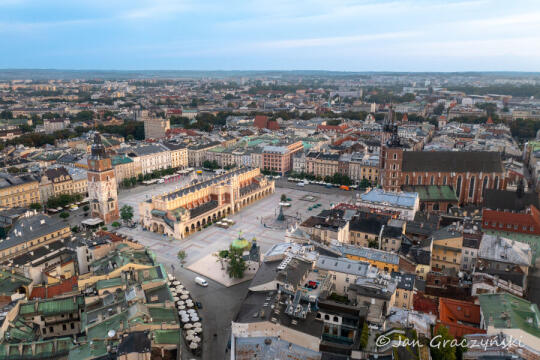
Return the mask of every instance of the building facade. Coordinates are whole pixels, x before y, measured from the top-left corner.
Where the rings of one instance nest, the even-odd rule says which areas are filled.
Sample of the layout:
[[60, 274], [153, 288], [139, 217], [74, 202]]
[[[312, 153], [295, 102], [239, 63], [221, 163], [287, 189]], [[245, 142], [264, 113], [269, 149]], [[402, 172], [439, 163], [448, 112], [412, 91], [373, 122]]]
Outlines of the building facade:
[[106, 223], [110, 223], [120, 218], [119, 217], [117, 186], [111, 160], [106, 153], [99, 134], [96, 134], [92, 147], [91, 154], [88, 159], [88, 190], [92, 216], [101, 218]]
[[227, 215], [235, 213], [244, 207], [274, 192], [274, 182], [269, 180], [262, 176], [259, 169], [239, 168], [214, 177], [208, 180], [181, 188], [172, 192], [152, 197], [151, 201], [146, 201], [139, 204], [140, 219], [143, 227], [150, 231], [168, 235], [178, 239], [182, 239]]

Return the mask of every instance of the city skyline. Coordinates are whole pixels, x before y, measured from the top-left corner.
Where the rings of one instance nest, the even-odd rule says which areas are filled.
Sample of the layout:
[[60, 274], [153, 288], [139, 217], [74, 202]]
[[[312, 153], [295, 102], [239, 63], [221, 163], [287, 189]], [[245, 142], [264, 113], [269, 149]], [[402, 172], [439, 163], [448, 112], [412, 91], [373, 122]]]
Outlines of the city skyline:
[[335, 2], [303, 1], [292, 4], [286, 1], [226, 2], [211, 1], [203, 3], [191, 1], [138, 1], [130, 2], [80, 1], [75, 4], [63, 1], [52, 1], [45, 4], [23, 0], [0, 0], [0, 35], [3, 39], [5, 56], [0, 60], [0, 68], [39, 68], [109, 70], [331, 70], [342, 71], [538, 71], [540, 60], [540, 25], [536, 20], [540, 15], [540, 8], [532, 1], [515, 1], [510, 9], [505, 2], [493, 0], [455, 1], [339, 1]]

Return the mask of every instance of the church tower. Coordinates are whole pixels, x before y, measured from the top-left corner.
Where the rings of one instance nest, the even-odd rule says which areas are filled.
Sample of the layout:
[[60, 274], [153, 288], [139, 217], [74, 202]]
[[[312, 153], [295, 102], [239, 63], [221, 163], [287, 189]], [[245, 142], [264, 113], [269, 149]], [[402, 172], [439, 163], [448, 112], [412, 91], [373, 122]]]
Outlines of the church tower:
[[383, 125], [383, 133], [381, 137], [381, 149], [379, 161], [380, 184], [384, 190], [388, 191], [399, 192], [402, 184], [401, 175], [403, 159], [403, 148], [398, 135], [398, 126], [394, 121], [394, 116], [392, 107], [390, 107], [388, 115], [385, 119]]
[[107, 224], [119, 219], [118, 199], [117, 190], [117, 186], [111, 160], [106, 153], [105, 148], [101, 141], [100, 133], [96, 133], [94, 137], [94, 142], [91, 148], [91, 154], [88, 159], [88, 190], [92, 216], [101, 218]]

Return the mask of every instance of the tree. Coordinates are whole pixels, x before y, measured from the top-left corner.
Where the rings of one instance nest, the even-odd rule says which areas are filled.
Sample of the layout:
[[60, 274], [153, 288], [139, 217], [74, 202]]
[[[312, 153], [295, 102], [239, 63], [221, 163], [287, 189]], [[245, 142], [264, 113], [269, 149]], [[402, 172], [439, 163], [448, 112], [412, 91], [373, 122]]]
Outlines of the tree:
[[177, 258], [179, 259], [181, 263], [184, 263], [185, 259], [187, 256], [186, 252], [184, 250], [180, 250], [177, 254]]
[[116, 221], [111, 224], [111, 225], [116, 228], [120, 227], [122, 225], [118, 222]]
[[[437, 331], [436, 336], [438, 336], [437, 340], [434, 344], [434, 346], [430, 346], [431, 354], [433, 360], [456, 360], [456, 346], [451, 346], [450, 342], [455, 339], [449, 333], [448, 329], [444, 326], [440, 326]], [[447, 339], [446, 344], [444, 343]]]
[[236, 249], [231, 246], [229, 252], [229, 265], [227, 271], [230, 278], [237, 278], [239, 279], [243, 277], [246, 267], [245, 261], [242, 256], [242, 250]]
[[61, 217], [59, 218], [66, 219], [70, 216], [68, 212], [62, 212], [59, 216]]
[[40, 211], [42, 208], [41, 204], [37, 203], [33, 203], [29, 205], [29, 208], [35, 210]]
[[282, 202], [286, 202], [287, 200], [287, 196], [284, 194], [282, 194], [280, 200]]
[[365, 320], [362, 329], [362, 331], [360, 337], [360, 347], [361, 349], [365, 349], [367, 345], [369, 337], [369, 329], [366, 321]]
[[90, 209], [88, 205], [85, 205], [83, 208], [84, 212], [90, 211], [88, 210]]
[[364, 179], [361, 180], [359, 186], [361, 188], [366, 188], [371, 186], [371, 185], [370, 181], [364, 178]]
[[131, 221], [131, 220], [133, 217], [133, 207], [132, 207], [129, 205], [124, 205], [120, 210], [121, 218], [125, 221]]
[[439, 103], [433, 110], [433, 113], [436, 115], [441, 115], [443, 113], [444, 109], [445, 108], [443, 103]]

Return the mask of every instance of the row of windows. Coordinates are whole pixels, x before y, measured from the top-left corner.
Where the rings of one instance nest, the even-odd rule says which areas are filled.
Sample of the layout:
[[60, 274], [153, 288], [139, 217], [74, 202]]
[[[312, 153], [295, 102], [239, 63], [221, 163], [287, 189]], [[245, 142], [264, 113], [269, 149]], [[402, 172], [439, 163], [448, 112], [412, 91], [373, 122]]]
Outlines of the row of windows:
[[[524, 225], [520, 228], [524, 231], [528, 231], [532, 232], [535, 230], [534, 226], [528, 226]], [[519, 230], [519, 225], [517, 224], [506, 224], [506, 228], [509, 229]], [[491, 221], [491, 226], [494, 227], [504, 228], [505, 227], [504, 223], [492, 222]], [[484, 224], [485, 226], [489, 226], [489, 221], [485, 221]]]

